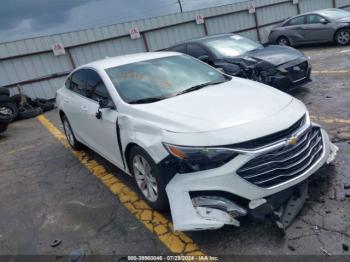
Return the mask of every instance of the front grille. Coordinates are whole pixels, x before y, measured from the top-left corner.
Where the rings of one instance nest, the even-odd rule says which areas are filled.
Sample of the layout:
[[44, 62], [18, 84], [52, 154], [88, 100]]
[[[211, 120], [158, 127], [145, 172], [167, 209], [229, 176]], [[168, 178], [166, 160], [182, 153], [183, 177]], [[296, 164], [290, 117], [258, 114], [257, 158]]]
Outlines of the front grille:
[[278, 149], [259, 156], [249, 161], [244, 165], [238, 169], [237, 174], [251, 183], [263, 188], [271, 187], [287, 181], [299, 176], [319, 160], [323, 152], [323, 145], [321, 131], [319, 127], [312, 127], [299, 137], [296, 145], [287, 145]]
[[307, 77], [308, 69], [308, 63], [309, 62], [305, 61], [299, 64], [288, 67], [286, 69], [288, 73], [287, 74], [290, 80], [294, 82], [296, 82], [303, 79]]
[[239, 149], [254, 149], [268, 145], [276, 142], [287, 137], [288, 137], [294, 133], [304, 125], [306, 121], [306, 117], [305, 115], [288, 128], [278, 132], [262, 137], [248, 141], [231, 145], [232, 148]]

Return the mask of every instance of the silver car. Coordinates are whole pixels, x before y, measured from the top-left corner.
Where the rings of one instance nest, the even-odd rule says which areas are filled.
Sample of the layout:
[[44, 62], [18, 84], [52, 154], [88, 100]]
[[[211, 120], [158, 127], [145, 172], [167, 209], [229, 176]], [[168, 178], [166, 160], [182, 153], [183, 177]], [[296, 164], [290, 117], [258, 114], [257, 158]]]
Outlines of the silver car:
[[340, 45], [346, 45], [350, 43], [350, 12], [340, 9], [333, 8], [331, 9], [326, 9], [307, 13], [290, 18], [271, 30], [269, 37], [270, 43], [275, 43], [281, 45], [296, 45], [314, 43], [319, 43], [334, 42]]

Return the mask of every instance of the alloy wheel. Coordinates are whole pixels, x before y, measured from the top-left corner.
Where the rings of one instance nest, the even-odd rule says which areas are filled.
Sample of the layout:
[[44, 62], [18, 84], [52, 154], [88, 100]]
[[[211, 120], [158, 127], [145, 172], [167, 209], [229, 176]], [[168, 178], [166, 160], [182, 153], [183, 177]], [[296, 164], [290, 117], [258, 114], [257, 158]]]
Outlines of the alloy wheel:
[[337, 37], [338, 43], [345, 45], [345, 44], [349, 43], [350, 39], [350, 33], [347, 31], [341, 31], [338, 35]]
[[133, 157], [132, 165], [133, 164], [133, 172], [138, 186], [142, 193], [148, 201], [152, 202], [156, 202], [158, 198], [158, 188], [157, 181], [154, 175], [153, 174], [151, 166], [145, 158], [138, 154]]
[[278, 44], [282, 46], [288, 46], [289, 44], [289, 42], [287, 38], [283, 37], [282, 36], [279, 40], [278, 38]]
[[63, 123], [65, 132], [68, 142], [72, 145], [74, 145], [74, 138], [73, 133], [69, 124], [67, 120], [63, 120], [65, 121]]

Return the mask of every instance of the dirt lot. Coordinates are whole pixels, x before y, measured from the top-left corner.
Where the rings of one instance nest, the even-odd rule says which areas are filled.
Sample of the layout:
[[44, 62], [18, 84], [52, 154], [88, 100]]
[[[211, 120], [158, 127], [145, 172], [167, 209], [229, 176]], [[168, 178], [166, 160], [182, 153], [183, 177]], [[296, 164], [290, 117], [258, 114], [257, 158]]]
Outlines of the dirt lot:
[[[168, 229], [170, 216], [169, 212], [158, 214], [147, 208], [133, 193], [134, 187], [131, 180], [106, 161], [88, 149], [82, 154], [73, 154], [64, 144], [60, 133], [43, 125], [43, 120], [33, 119], [13, 123], [6, 134], [0, 138], [0, 255], [13, 254], [70, 254], [74, 253], [95, 254], [141, 255], [172, 254], [190, 254], [194, 251], [200, 254], [216, 255], [249, 254], [281, 255], [285, 254], [300, 255], [350, 255], [350, 189], [345, 189], [350, 183], [350, 47], [323, 46], [302, 48], [304, 52], [311, 57], [314, 72], [312, 82], [292, 93], [307, 105], [315, 122], [322, 124], [327, 130], [340, 151], [334, 164], [323, 168], [316, 174], [318, 178], [311, 184], [308, 201], [284, 237], [269, 220], [261, 225], [244, 219], [240, 228], [228, 226], [216, 231], [190, 232], [183, 234], [172, 233]], [[62, 128], [56, 110], [44, 115], [59, 129]], [[133, 203], [123, 200], [124, 196], [136, 197]], [[55, 238], [62, 242], [56, 247], [50, 246]], [[130, 189], [119, 185], [127, 185]]]

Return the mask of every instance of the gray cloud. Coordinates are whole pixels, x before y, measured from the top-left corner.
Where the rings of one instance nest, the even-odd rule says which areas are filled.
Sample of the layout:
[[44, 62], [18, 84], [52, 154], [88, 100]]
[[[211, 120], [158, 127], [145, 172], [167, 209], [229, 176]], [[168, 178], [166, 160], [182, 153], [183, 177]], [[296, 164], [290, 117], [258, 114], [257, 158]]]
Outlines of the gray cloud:
[[[77, 30], [80, 29], [134, 20], [148, 17], [164, 15], [171, 13], [179, 12], [178, 0], [1, 0], [0, 15], [0, 42], [11, 41], [16, 39], [20, 39], [44, 35]], [[184, 11], [186, 11], [236, 2], [243, 0], [182, 0]]]

